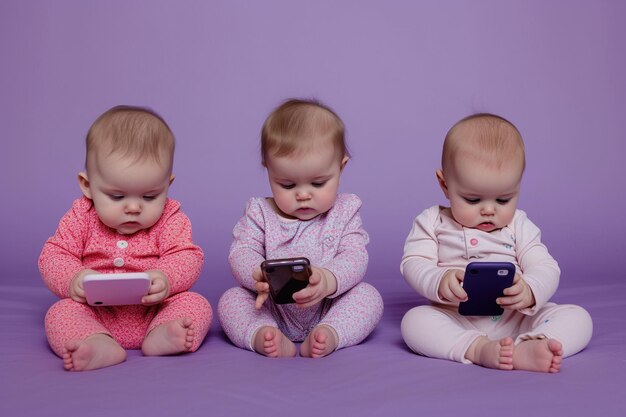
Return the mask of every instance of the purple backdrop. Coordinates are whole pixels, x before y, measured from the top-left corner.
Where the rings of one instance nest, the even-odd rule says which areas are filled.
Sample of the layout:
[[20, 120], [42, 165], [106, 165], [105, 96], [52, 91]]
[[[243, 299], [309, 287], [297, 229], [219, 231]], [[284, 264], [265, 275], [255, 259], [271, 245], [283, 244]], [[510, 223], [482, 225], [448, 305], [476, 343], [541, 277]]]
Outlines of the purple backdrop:
[[600, 271], [607, 276], [616, 271], [623, 246], [617, 238], [624, 233], [624, 174], [625, 56], [625, 3], [618, 1], [475, 1], [394, 1], [390, 2], [338, 1], [186, 1], [3, 1], [0, 6], [0, 45], [2, 53], [0, 93], [3, 150], [0, 165], [3, 196], [0, 215], [5, 239], [0, 253], [2, 280], [41, 286], [35, 263], [41, 247], [79, 192], [75, 178], [84, 160], [83, 140], [90, 123], [104, 110], [121, 103], [151, 106], [171, 124], [178, 140], [172, 197], [180, 199], [193, 222], [195, 238], [207, 253], [202, 282], [196, 287], [214, 303], [222, 290], [233, 284], [226, 260], [231, 231], [249, 197], [270, 194], [258, 156], [259, 129], [268, 112], [286, 97], [316, 97], [333, 107], [345, 120], [353, 156], [343, 176], [341, 190], [357, 193], [364, 200], [363, 219], [371, 236], [369, 281], [401, 280], [398, 269], [403, 243], [414, 216], [429, 205], [445, 202], [435, 180], [443, 136], [451, 124], [472, 111], [497, 112], [515, 122], [526, 139], [528, 166], [520, 205], [544, 231], [544, 239], [564, 270]]
[[[178, 415], [276, 415], [288, 409], [299, 415], [421, 415], [462, 413], [467, 416], [578, 415], [625, 416], [626, 290], [621, 269], [626, 201], [624, 178], [626, 70], [626, 2], [619, 0], [558, 1], [526, 0], [425, 1], [249, 0], [198, 1], [132, 0], [1, 0], [0, 5], [0, 168], [2, 241], [0, 255], [0, 415], [67, 416], [79, 410], [90, 415]], [[269, 111], [287, 97], [316, 97], [333, 107], [345, 120], [353, 156], [342, 179], [341, 191], [354, 192], [364, 200], [363, 219], [371, 237], [368, 281], [380, 289], [386, 304], [384, 318], [365, 344], [338, 352], [319, 362], [301, 358], [276, 362], [231, 346], [216, 322], [203, 346], [195, 354], [153, 359], [131, 351], [127, 363], [95, 372], [67, 374], [47, 347], [42, 324], [45, 311], [56, 300], [40, 280], [36, 262], [42, 246], [79, 192], [75, 176], [84, 163], [83, 137], [94, 118], [118, 103], [150, 106], [164, 115], [178, 138], [172, 197], [179, 199], [193, 223], [195, 240], [206, 250], [206, 264], [197, 289], [215, 306], [220, 293], [234, 284], [226, 259], [233, 227], [250, 196], [270, 195], [258, 155], [259, 129]], [[568, 359], [559, 377], [526, 372], [505, 373], [412, 355], [402, 341], [398, 325], [404, 312], [423, 301], [404, 283], [398, 270], [403, 244], [414, 217], [426, 207], [445, 201], [434, 177], [445, 132], [457, 120], [478, 110], [499, 113], [517, 124], [527, 143], [527, 166], [520, 205], [543, 230], [544, 240], [564, 270], [555, 302], [582, 304], [594, 317], [594, 339], [584, 352]]]

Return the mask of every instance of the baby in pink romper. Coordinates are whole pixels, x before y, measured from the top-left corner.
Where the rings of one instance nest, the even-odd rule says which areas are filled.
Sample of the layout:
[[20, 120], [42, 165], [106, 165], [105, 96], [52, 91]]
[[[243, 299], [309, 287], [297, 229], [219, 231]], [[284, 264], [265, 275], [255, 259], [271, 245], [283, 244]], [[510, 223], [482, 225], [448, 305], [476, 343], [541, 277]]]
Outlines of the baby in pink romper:
[[[262, 161], [267, 170], [273, 198], [253, 198], [248, 201], [244, 215], [236, 225], [229, 260], [233, 274], [240, 285], [223, 293], [218, 305], [218, 314], [225, 333], [236, 346], [270, 357], [291, 357], [296, 355], [295, 341], [302, 341], [300, 354], [305, 357], [321, 358], [338, 349], [358, 344], [370, 334], [380, 320], [383, 310], [382, 298], [375, 288], [361, 281], [366, 271], [368, 259], [366, 248], [368, 236], [362, 227], [359, 212], [361, 200], [353, 194], [337, 194], [341, 172], [350, 158], [345, 145], [343, 123], [331, 109], [313, 101], [289, 100], [271, 113], [262, 129]], [[269, 286], [262, 276], [260, 265], [265, 259], [307, 257], [313, 267], [308, 286], [293, 295], [294, 304], [276, 304], [269, 298]]]
[[[573, 305], [559, 305], [549, 302], [558, 285], [560, 273], [558, 265], [541, 242], [540, 231], [517, 206], [522, 175], [525, 167], [525, 151], [520, 133], [510, 122], [498, 116], [487, 114], [477, 114], [461, 120], [447, 134], [443, 148], [442, 169], [435, 172], [440, 185], [451, 207], [434, 206], [426, 210], [416, 218], [405, 244], [401, 270], [407, 282], [419, 293], [431, 301], [433, 305], [424, 305], [413, 308], [403, 318], [401, 328], [404, 341], [415, 352], [426, 356], [477, 364], [487, 367], [505, 370], [515, 369], [554, 373], [559, 371], [564, 357], [577, 353], [588, 344], [592, 333], [592, 319], [583, 308]], [[500, 317], [461, 316], [457, 310], [459, 303], [468, 299], [462, 286], [465, 266], [472, 261], [512, 262], [517, 270], [513, 283], [497, 301], [505, 311]]]
[[[178, 202], [168, 199], [168, 189], [174, 179], [172, 172], [174, 149], [174, 136], [164, 120], [151, 110], [119, 105], [107, 111], [94, 122], [87, 135], [86, 171], [78, 174], [79, 185], [84, 196], [74, 202], [71, 208], [63, 217], [56, 232], [45, 244], [39, 260], [40, 271], [45, 284], [61, 299], [50, 308], [45, 319], [46, 332], [50, 346], [63, 360], [65, 369], [73, 371], [90, 370], [118, 364], [126, 359], [126, 349], [141, 349], [145, 355], [166, 355], [195, 351], [206, 336], [212, 319], [212, 310], [206, 298], [187, 290], [198, 280], [203, 261], [203, 251], [192, 242], [191, 225]], [[149, 291], [140, 305], [93, 307], [86, 304], [83, 281], [86, 274], [95, 273], [147, 272], [150, 279]]]

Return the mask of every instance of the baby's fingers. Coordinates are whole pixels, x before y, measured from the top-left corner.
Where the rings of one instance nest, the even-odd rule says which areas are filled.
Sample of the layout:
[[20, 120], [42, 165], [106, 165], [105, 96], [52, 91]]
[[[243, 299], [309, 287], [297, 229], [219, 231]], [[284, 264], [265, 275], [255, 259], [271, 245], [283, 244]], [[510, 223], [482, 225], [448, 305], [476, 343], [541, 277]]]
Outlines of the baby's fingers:
[[308, 286], [303, 289], [294, 293], [293, 296], [294, 301], [298, 303], [304, 303], [308, 302], [314, 297], [316, 292], [314, 287]]
[[75, 286], [74, 289], [74, 295], [75, 295], [80, 298], [84, 299], [85, 298], [85, 294], [84, 289], [82, 286]]
[[155, 293], [151, 293], [143, 297], [141, 301], [143, 305], [151, 305], [156, 304], [163, 300], [165, 297], [165, 292], [159, 292]]
[[269, 297], [269, 293], [265, 292], [261, 293], [258, 293], [257, 296], [255, 303], [255, 307], [257, 310], [261, 309], [264, 303], [268, 298]]
[[86, 299], [84, 296], [80, 296], [77, 294], [72, 294], [71, 297], [71, 299], [77, 302], [85, 304], [86, 303]]
[[448, 288], [452, 297], [451, 301], [457, 300], [461, 301], [465, 301], [467, 298], [467, 294], [463, 288], [461, 283], [463, 276], [463, 271], [456, 271], [455, 273], [456, 279], [450, 280]]
[[166, 287], [166, 283], [159, 279], [155, 280], [154, 280], [150, 286], [149, 291], [149, 295], [156, 294], [157, 294], [164, 291]]
[[262, 268], [256, 268], [252, 273], [252, 277], [255, 281], [260, 282], [265, 281], [265, 278], [261, 269]]
[[513, 296], [519, 295], [523, 290], [523, 288], [522, 284], [518, 282], [514, 284], [510, 287], [504, 289], [503, 291], [503, 295], [508, 297]]
[[518, 294], [513, 296], [500, 297], [495, 301], [503, 308], [509, 310], [514, 310], [524, 308], [523, 304], [522, 306], [523, 297]]
[[255, 284], [255, 288], [258, 294], [259, 293], [265, 293], [269, 292], [269, 284], [266, 282], [256, 282]]
[[454, 285], [450, 287], [451, 292], [454, 297], [460, 301], [465, 301], [467, 298], [467, 294], [463, 288], [459, 285]]

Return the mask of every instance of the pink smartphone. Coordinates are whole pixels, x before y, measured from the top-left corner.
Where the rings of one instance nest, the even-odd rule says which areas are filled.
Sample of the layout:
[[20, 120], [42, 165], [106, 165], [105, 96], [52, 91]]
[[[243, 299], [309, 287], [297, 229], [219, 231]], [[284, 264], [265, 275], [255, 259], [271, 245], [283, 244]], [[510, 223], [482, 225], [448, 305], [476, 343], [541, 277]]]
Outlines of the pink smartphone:
[[83, 286], [88, 304], [94, 306], [107, 306], [124, 305], [141, 304], [142, 297], [148, 293], [150, 282], [149, 274], [143, 273], [113, 273], [111, 274], [89, 274], [84, 277], [83, 282]]

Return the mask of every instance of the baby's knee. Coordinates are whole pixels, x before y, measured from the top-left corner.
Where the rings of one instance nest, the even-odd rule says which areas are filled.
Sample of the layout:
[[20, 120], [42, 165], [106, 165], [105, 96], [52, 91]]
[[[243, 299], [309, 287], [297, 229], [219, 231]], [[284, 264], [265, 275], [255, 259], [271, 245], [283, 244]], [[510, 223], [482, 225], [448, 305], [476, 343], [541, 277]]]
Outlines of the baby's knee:
[[421, 351], [418, 348], [421, 340], [425, 338], [428, 333], [428, 329], [432, 324], [432, 307], [424, 305], [415, 307], [408, 311], [403, 317], [401, 323], [401, 333], [404, 341], [413, 351], [417, 352]]
[[217, 309], [218, 315], [222, 316], [234, 308], [241, 308], [242, 305], [249, 304], [254, 305], [257, 295], [242, 287], [234, 287], [225, 291], [219, 299]]
[[45, 322], [48, 323], [54, 322], [58, 320], [68, 320], [72, 319], [76, 312], [89, 310], [91, 308], [84, 304], [80, 303], [70, 298], [66, 298], [58, 301], [51, 306], [46, 313]]
[[405, 332], [412, 332], [416, 329], [422, 328], [430, 314], [429, 313], [428, 306], [418, 306], [409, 310], [403, 317], [401, 323], [401, 328], [403, 336]]
[[361, 282], [354, 289], [360, 293], [359, 297], [366, 301], [372, 306], [382, 311], [384, 303], [382, 297], [377, 289], [373, 286], [367, 283]]
[[68, 298], [59, 300], [50, 307], [46, 314], [44, 323], [46, 335], [50, 346], [57, 356], [61, 356], [66, 342], [71, 339], [82, 339], [94, 332], [89, 323], [85, 324], [84, 318], [95, 317], [89, 306]]
[[218, 311], [221, 306], [228, 304], [232, 302], [238, 302], [244, 299], [253, 299], [254, 294], [250, 291], [242, 287], [232, 287], [224, 292], [221, 296], [218, 302]]
[[203, 296], [197, 293], [193, 292], [186, 292], [186, 301], [191, 305], [192, 305], [195, 310], [199, 312], [204, 312], [204, 315], [208, 317], [210, 322], [213, 315], [213, 311], [211, 306], [208, 300]]
[[587, 310], [582, 307], [575, 305], [568, 306], [572, 309], [572, 313], [576, 315], [576, 319], [579, 323], [587, 328], [592, 329], [593, 325], [593, 322], [591, 317]]
[[592, 336], [593, 330], [593, 321], [587, 310], [577, 305], [566, 305], [562, 307], [567, 310], [568, 322], [575, 324], [578, 335], [582, 345], [586, 346], [589, 342]]

